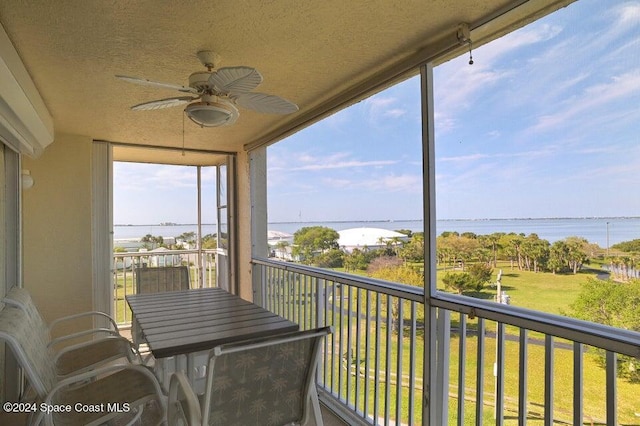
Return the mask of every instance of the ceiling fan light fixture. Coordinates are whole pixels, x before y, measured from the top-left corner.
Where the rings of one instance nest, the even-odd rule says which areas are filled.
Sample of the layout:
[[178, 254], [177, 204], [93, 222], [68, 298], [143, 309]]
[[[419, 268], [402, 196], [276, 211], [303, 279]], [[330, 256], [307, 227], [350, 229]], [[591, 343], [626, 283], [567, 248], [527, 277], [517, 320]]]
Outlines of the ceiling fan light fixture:
[[189, 104], [185, 109], [185, 112], [189, 118], [195, 123], [203, 127], [219, 127], [233, 124], [238, 118], [238, 111], [234, 106], [229, 103], [217, 101], [209, 101], [207, 102], [198, 102]]

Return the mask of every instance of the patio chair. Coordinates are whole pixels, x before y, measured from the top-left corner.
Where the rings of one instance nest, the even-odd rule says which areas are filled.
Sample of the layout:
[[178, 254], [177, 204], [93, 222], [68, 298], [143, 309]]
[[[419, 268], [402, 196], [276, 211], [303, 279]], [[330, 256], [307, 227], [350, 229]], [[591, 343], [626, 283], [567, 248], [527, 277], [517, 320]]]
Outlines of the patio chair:
[[[33, 301], [29, 293], [26, 289], [13, 286], [5, 296], [3, 300], [4, 303], [21, 308], [34, 318], [38, 318], [44, 327], [48, 329], [48, 335], [51, 341], [51, 345], [55, 345], [84, 337], [92, 337], [108, 335], [119, 336], [119, 329], [115, 320], [104, 312], [94, 311], [85, 312], [59, 318], [47, 325]], [[78, 325], [82, 319], [91, 319], [106, 325], [106, 327], [96, 327], [93, 325], [89, 327]], [[62, 333], [56, 330], [62, 325], [67, 324], [80, 330], [55, 337], [53, 337]]]
[[138, 294], [143, 293], [150, 293], [171, 291], [188, 290], [190, 287], [189, 266], [177, 266], [147, 267], [143, 266], [135, 268], [136, 284], [136, 291]]
[[317, 329], [284, 334], [275, 338], [246, 341], [218, 346], [211, 351], [207, 370], [207, 381], [205, 393], [198, 399], [183, 372], [172, 374], [169, 392], [168, 419], [170, 425], [264, 425], [307, 424], [311, 421], [320, 426], [322, 421], [314, 379], [323, 338], [332, 332], [331, 326]]
[[[59, 378], [50, 348], [41, 339], [34, 335], [27, 313], [22, 309], [7, 305], [0, 312], [0, 338], [13, 353], [36, 395], [33, 403], [36, 408], [29, 418], [29, 424], [40, 424], [43, 419], [46, 425], [97, 425], [111, 420], [129, 422], [135, 419], [145, 422], [141, 424], [161, 424], [165, 421], [166, 403], [159, 384], [151, 372], [146, 367], [130, 364], [103, 367], [63, 379]], [[48, 413], [43, 407], [58, 408]]]
[[[80, 373], [117, 360], [124, 360], [128, 362], [141, 363], [140, 357], [129, 340], [122, 336], [115, 334], [115, 330], [99, 328], [92, 328], [55, 339], [51, 339], [51, 333], [40, 313], [26, 290], [14, 287], [8, 293], [4, 300], [5, 308], [13, 307], [24, 312], [26, 325], [29, 327], [32, 338], [38, 341], [48, 349], [56, 371], [57, 376], [62, 378], [74, 374]], [[69, 343], [72, 339], [82, 336], [91, 336], [95, 339], [57, 349], [57, 345], [63, 342]], [[76, 319], [86, 315], [80, 314], [71, 316]], [[98, 337], [102, 333], [107, 333], [106, 337]]]

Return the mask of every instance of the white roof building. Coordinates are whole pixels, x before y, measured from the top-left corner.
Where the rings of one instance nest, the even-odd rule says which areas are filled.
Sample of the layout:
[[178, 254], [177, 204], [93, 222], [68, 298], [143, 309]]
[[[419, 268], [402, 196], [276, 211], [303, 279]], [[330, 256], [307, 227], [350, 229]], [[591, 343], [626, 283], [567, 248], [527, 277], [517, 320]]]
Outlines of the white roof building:
[[364, 228], [354, 228], [338, 231], [340, 236], [338, 242], [340, 248], [347, 252], [350, 252], [357, 247], [359, 250], [370, 249], [375, 249], [386, 246], [388, 242], [393, 242], [397, 240], [405, 242], [409, 240], [408, 236], [404, 234], [389, 230], [377, 228]]

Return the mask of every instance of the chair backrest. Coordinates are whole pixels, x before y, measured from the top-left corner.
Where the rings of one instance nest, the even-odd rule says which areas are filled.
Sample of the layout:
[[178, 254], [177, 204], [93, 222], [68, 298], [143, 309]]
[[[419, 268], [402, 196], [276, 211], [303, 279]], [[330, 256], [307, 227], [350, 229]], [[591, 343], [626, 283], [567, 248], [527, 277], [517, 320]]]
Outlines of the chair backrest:
[[32, 333], [40, 333], [40, 339], [48, 343], [50, 342], [51, 338], [47, 324], [34, 303], [29, 293], [26, 289], [13, 286], [6, 295], [3, 301], [8, 305], [22, 309], [29, 318], [33, 327]]
[[190, 287], [189, 270], [188, 266], [166, 266], [164, 267], [138, 267], [135, 269], [136, 279], [136, 290], [138, 294], [143, 293], [152, 293], [169, 291], [188, 290]]
[[309, 415], [307, 408], [316, 370], [322, 338], [331, 333], [331, 327], [285, 334], [274, 338], [246, 341], [217, 347], [212, 350], [209, 361], [207, 382], [203, 410], [203, 424], [216, 425], [238, 424], [251, 425], [303, 423]]
[[44, 399], [48, 393], [57, 382], [56, 368], [54, 362], [54, 354], [51, 349], [47, 347], [47, 341], [43, 340], [42, 333], [34, 332], [37, 326], [24, 309], [6, 304], [0, 312], [0, 339], [5, 341], [14, 354], [18, 362], [23, 369], [29, 382], [40, 398]]

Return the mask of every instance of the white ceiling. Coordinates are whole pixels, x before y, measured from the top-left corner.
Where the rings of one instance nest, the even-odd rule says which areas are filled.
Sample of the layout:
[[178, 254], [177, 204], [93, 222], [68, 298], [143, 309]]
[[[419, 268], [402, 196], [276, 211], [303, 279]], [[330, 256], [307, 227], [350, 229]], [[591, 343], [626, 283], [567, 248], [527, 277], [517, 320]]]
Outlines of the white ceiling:
[[[180, 95], [173, 91], [130, 84], [116, 79], [116, 74], [142, 77], [158, 81], [186, 85], [190, 73], [204, 69], [196, 57], [197, 50], [215, 50], [222, 58], [221, 66], [245, 65], [257, 68], [265, 78], [257, 91], [280, 95], [296, 103], [301, 111], [287, 116], [269, 115], [243, 110], [235, 126], [203, 129], [186, 120], [184, 142], [188, 148], [210, 150], [235, 151], [269, 141], [297, 126], [305, 125], [363, 91], [406, 67], [407, 60], [429, 51], [445, 36], [450, 44], [455, 41], [455, 29], [460, 22], [468, 22], [475, 28], [517, 3], [509, 0], [330, 0], [316, 1], [294, 0], [187, 0], [178, 1], [130, 0], [24, 0], [0, 2], [0, 20], [31, 76], [53, 118], [56, 132], [84, 135], [97, 139], [122, 143], [179, 147], [183, 145], [183, 116], [181, 107], [155, 111], [131, 111], [128, 107], [138, 103]], [[491, 29], [491, 24], [483, 26], [496, 33], [511, 25], [520, 25], [518, 20], [553, 4], [568, 2], [553, 0], [532, 0], [524, 6], [525, 12], [511, 13], [499, 29]]]

